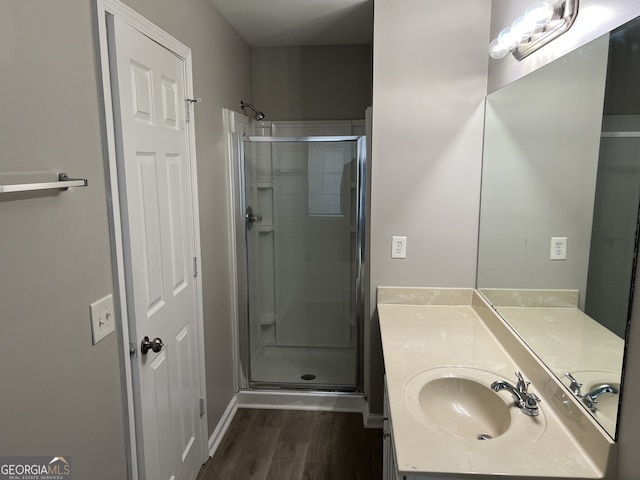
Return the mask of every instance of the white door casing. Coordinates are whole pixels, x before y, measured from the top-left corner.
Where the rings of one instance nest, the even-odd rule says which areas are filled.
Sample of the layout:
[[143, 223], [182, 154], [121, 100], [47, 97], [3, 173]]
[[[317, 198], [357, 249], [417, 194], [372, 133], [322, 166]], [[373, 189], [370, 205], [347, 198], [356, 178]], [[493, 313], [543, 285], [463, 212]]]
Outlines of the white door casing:
[[[138, 468], [141, 478], [194, 480], [206, 456], [203, 441], [206, 424], [200, 413], [202, 370], [198, 320], [201, 310], [201, 299], [194, 269], [194, 260], [198, 255], [197, 203], [194, 197], [194, 171], [185, 116], [185, 61], [137, 30], [118, 16], [108, 16], [110, 71], [113, 102], [125, 278], [130, 339], [138, 345], [138, 357], [132, 358], [133, 394], [136, 413]], [[165, 346], [158, 352], [150, 351], [144, 355], [140, 350], [140, 340], [145, 336], [161, 339]]]

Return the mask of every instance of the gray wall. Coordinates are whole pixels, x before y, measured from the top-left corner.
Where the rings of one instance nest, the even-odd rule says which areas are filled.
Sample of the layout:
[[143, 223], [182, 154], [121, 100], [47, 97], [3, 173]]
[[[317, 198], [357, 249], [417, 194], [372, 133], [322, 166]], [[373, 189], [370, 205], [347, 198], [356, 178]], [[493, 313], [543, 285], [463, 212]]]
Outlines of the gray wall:
[[[640, 429], [638, 429], [638, 419], [639, 415], [637, 406], [640, 401], [640, 382], [634, 380], [640, 376], [640, 288], [636, 286], [634, 293], [633, 304], [628, 333], [624, 368], [623, 372], [625, 380], [622, 387], [622, 394], [620, 411], [618, 421], [618, 480], [637, 480], [640, 476], [640, 459], [638, 455], [638, 449], [640, 445]], [[640, 255], [636, 268], [636, 272], [640, 271]]]
[[371, 103], [372, 76], [371, 65], [371, 45], [333, 45], [331, 46], [277, 47], [252, 48], [252, 78], [254, 99], [256, 107], [265, 113], [268, 120], [348, 120], [364, 118], [364, 111]]
[[[2, 77], [0, 144], [2, 148], [0, 173], [48, 172], [48, 178], [60, 171], [89, 178], [90, 187], [56, 194], [0, 197], [0, 299], [2, 403], [0, 451], [3, 455], [66, 455], [72, 458], [74, 478], [114, 479], [126, 477], [125, 429], [117, 338], [114, 334], [92, 347], [88, 304], [113, 291], [101, 124], [100, 89], [93, 35], [95, 22], [93, 1], [87, 0], [0, 0], [0, 65]], [[228, 202], [221, 107], [236, 108], [240, 98], [251, 101], [249, 48], [205, 0], [130, 0], [128, 4], [193, 49], [194, 93], [203, 99], [195, 114], [201, 215], [209, 428], [210, 434], [233, 395], [228, 270]]]
[[[414, 286], [475, 287], [484, 104], [486, 92], [490, 1], [466, 0], [456, 3], [455, 8], [445, 2], [425, 2], [421, 0], [376, 0], [374, 16], [374, 59], [371, 248], [371, 301], [375, 302], [375, 287], [385, 285]], [[372, 337], [370, 395], [372, 412], [381, 412], [382, 365], [377, 336], [377, 320], [374, 315], [371, 319]], [[407, 259], [399, 260], [390, 258], [392, 235], [407, 235]]]
[[125, 439], [117, 337], [112, 335], [93, 347], [88, 306], [112, 291], [110, 244], [103, 166], [99, 90], [92, 36], [94, 23], [90, 1], [25, 1], [1, 0], [0, 63], [2, 78], [0, 144], [2, 148], [0, 173], [49, 172], [49, 181], [57, 171], [89, 178], [90, 186], [56, 194], [0, 196], [0, 296], [2, 333], [0, 337], [2, 398], [0, 449], [3, 455], [70, 455], [75, 478], [124, 478], [126, 474]]

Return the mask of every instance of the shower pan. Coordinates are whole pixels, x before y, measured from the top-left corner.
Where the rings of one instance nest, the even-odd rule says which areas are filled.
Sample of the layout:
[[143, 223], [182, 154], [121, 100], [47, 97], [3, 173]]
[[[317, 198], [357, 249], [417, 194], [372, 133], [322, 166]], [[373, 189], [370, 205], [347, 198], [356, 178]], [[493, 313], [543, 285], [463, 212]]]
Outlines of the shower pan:
[[240, 325], [242, 373], [248, 388], [295, 389], [353, 392], [361, 391], [361, 341], [363, 302], [365, 168], [366, 144], [364, 136], [263, 137], [245, 136], [237, 139], [240, 162], [240, 211], [237, 224], [238, 266], [240, 281]]

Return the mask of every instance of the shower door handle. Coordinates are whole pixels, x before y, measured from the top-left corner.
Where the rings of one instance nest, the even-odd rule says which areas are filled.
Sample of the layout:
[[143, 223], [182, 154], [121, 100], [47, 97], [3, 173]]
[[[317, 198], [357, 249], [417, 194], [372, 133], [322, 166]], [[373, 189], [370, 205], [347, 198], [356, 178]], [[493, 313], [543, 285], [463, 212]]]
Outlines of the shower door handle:
[[262, 215], [260, 214], [254, 214], [251, 206], [248, 206], [246, 210], [246, 220], [248, 225], [248, 229], [252, 227], [253, 223], [257, 223], [262, 222]]

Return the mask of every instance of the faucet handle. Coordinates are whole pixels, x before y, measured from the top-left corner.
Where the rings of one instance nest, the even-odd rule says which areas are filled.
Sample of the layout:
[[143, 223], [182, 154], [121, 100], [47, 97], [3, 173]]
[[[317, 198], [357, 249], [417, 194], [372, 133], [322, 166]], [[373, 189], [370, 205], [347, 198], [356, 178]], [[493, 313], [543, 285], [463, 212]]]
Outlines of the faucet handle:
[[531, 408], [532, 407], [536, 407], [538, 403], [541, 403], [542, 401], [536, 394], [532, 393], [531, 393], [526, 396], [525, 402], [527, 406], [527, 407]]
[[542, 401], [535, 393], [531, 393], [526, 395], [526, 396], [521, 407], [522, 411], [527, 415], [532, 416], [538, 416], [540, 411], [538, 404], [542, 402]]
[[569, 379], [571, 383], [569, 387], [573, 394], [580, 398], [582, 397], [581, 392], [581, 388], [583, 384], [578, 382], [573, 376], [570, 372], [566, 372], [565, 377]]
[[515, 375], [518, 381], [516, 387], [520, 393], [526, 395], [528, 391], [528, 387], [530, 384], [530, 382], [525, 382], [522, 375], [519, 371], [515, 371]]

